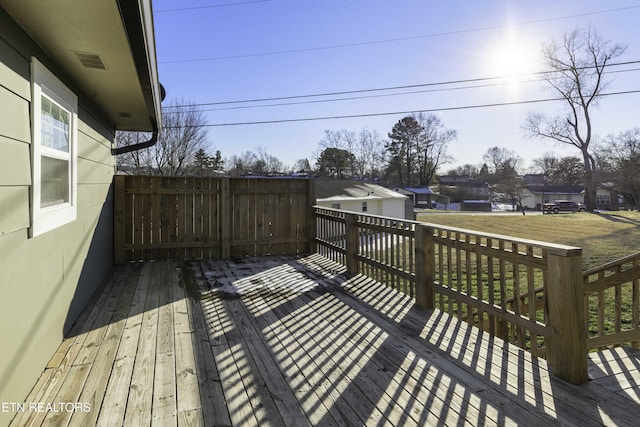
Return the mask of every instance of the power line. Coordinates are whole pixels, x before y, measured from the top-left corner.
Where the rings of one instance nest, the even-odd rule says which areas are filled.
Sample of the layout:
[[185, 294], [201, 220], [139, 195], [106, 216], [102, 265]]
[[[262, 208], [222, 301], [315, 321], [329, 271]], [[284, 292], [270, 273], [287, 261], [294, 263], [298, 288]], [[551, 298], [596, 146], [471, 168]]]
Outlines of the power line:
[[[508, 24], [467, 29], [421, 35], [379, 40], [314, 47], [276, 51], [224, 56], [162, 61], [158, 64], [170, 64], [212, 61], [244, 58], [287, 54], [317, 51], [372, 45], [438, 37], [477, 32], [481, 32], [512, 27], [517, 26], [528, 25], [594, 15], [618, 12], [638, 8], [640, 8], [640, 5], [626, 7], [562, 16], [521, 22], [513, 24]], [[164, 10], [167, 11], [182, 10], [184, 9]], [[270, 1], [268, 0], [256, 0], [259, 1]]]
[[248, 1], [232, 3], [217, 4], [213, 5], [192, 7], [187, 7], [170, 9], [154, 10], [154, 13], [161, 13], [182, 11], [213, 8], [225, 7], [243, 5], [258, 3], [268, 2], [272, 0], [251, 0], [253, 1]]
[[[437, 89], [431, 89], [385, 94], [348, 97], [328, 99], [290, 102], [285, 102], [272, 104], [250, 105], [205, 109], [198, 109], [197, 112], [225, 111], [240, 109], [245, 109], [269, 107], [287, 106], [334, 102], [339, 102], [353, 100], [367, 99], [417, 94], [460, 90], [477, 88], [494, 87], [503, 85], [506, 83], [496, 83], [494, 84], [489, 84]], [[178, 109], [174, 111], [165, 111], [164, 114], [178, 113]], [[521, 83], [538, 82], [542, 80], [529, 80]], [[175, 107], [173, 106], [168, 106], [168, 108]]]
[[[224, 111], [243, 109], [261, 108], [311, 104], [335, 102], [388, 97], [409, 95], [425, 93], [443, 92], [450, 91], [495, 87], [509, 85], [509, 82], [475, 85], [438, 89], [431, 89], [385, 94], [347, 97], [329, 99], [302, 101], [277, 103], [271, 104], [247, 105], [230, 107], [199, 109], [196, 111], [201, 112]], [[518, 81], [518, 83], [532, 83], [541, 82], [544, 80], [538, 79], [532, 80]], [[610, 72], [617, 73], [635, 71], [640, 71], [639, 68], [624, 70]], [[164, 111], [164, 114], [169, 114], [178, 113], [179, 109], [172, 111]], [[189, 104], [184, 107], [190, 107]], [[170, 108], [176, 106], [167, 106]]]
[[[555, 98], [550, 98], [507, 102], [470, 105], [466, 106], [448, 107], [425, 109], [419, 109], [407, 111], [401, 111], [361, 114], [332, 116], [301, 118], [272, 120], [244, 122], [214, 123], [190, 126], [168, 126], [164, 128], [168, 129], [197, 127], [216, 127], [237, 126], [258, 125], [267, 124], [290, 123], [310, 121], [316, 121], [342, 119], [374, 117], [394, 115], [420, 113], [427, 113], [451, 111], [508, 106], [540, 103], [566, 100], [562, 96]], [[640, 93], [640, 90], [625, 91], [600, 94], [599, 97]]]
[[[363, 89], [298, 95], [225, 101], [176, 105], [171, 105], [163, 108], [168, 110], [175, 109], [235, 104], [256, 103], [260, 102], [279, 101], [334, 96], [397, 90], [439, 86], [447, 86], [459, 84], [483, 82], [504, 79], [509, 76], [494, 76], [492, 77], [476, 78], [437, 82], [432, 82], [417, 84]], [[388, 96], [417, 93], [436, 91], [458, 90], [485, 87], [498, 86], [507, 83], [495, 83], [491, 84], [478, 85], [421, 91], [409, 92], [398, 94], [375, 95], [367, 97], [342, 98], [344, 99], [311, 101], [305, 103], [318, 102], [326, 102]], [[564, 70], [554, 70], [550, 71], [543, 71], [531, 73], [520, 74], [514, 77], [540, 76], [559, 72]], [[640, 60], [607, 64], [609, 67], [640, 64]], [[612, 73], [617, 72], [638, 71], [636, 69], [628, 69], [630, 70], [608, 71]], [[543, 81], [539, 79], [537, 80], [523, 81], [523, 83]], [[274, 106], [299, 104], [304, 102], [299, 103], [279, 104]]]
[[166, 107], [168, 108], [195, 107], [247, 103], [274, 101], [320, 97], [343, 95], [374, 92], [416, 88], [432, 86], [449, 85], [476, 82], [494, 80], [504, 77], [487, 77], [485, 78], [479, 78], [439, 82], [397, 86], [343, 91], [330, 92], [311, 94], [296, 95], [275, 97], [238, 100], [212, 102], [170, 106]]

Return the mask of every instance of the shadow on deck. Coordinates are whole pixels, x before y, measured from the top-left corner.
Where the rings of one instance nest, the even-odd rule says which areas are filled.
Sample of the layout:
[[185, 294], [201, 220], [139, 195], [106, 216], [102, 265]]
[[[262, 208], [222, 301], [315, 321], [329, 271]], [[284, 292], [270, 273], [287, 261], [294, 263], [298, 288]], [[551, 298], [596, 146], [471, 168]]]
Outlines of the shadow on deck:
[[240, 262], [204, 260], [182, 263], [165, 261], [127, 264], [118, 267], [84, 312], [52, 360], [22, 407], [17, 407], [13, 425], [148, 425], [153, 421], [161, 425], [368, 425], [636, 425], [640, 412], [640, 354], [635, 350], [619, 349], [591, 354], [589, 383], [577, 387], [551, 376], [545, 361], [437, 311], [429, 312], [415, 307], [413, 300], [364, 276], [346, 277], [343, 267], [315, 254], [301, 258], [281, 257], [244, 259]]

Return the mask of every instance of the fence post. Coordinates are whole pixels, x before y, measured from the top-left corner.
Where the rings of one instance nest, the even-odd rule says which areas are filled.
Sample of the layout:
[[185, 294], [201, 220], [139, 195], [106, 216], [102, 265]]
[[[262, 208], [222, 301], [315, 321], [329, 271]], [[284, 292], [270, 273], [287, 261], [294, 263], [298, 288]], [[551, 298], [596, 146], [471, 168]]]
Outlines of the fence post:
[[548, 255], [548, 282], [547, 286], [550, 335], [547, 360], [552, 369], [553, 374], [573, 384], [581, 384], [588, 381], [587, 364], [587, 347], [586, 343], [587, 331], [584, 309], [584, 287], [582, 273], [582, 250], [578, 248], [561, 251], [550, 251]]
[[232, 200], [230, 194], [230, 178], [221, 178], [220, 185], [220, 198], [221, 202], [220, 204], [221, 208], [220, 210], [221, 220], [220, 224], [221, 228], [220, 232], [221, 240], [221, 251], [222, 259], [231, 259], [231, 217], [233, 213]]
[[308, 197], [310, 213], [308, 227], [307, 231], [308, 233], [308, 252], [312, 254], [317, 251], [315, 239], [317, 234], [317, 220], [315, 214], [316, 211], [314, 207], [316, 202], [315, 189], [315, 180], [310, 178], [308, 180]]
[[417, 224], [415, 227], [415, 249], [416, 271], [415, 281], [416, 291], [416, 302], [419, 307], [426, 309], [431, 309], [435, 308], [434, 293], [435, 257], [434, 244], [433, 237], [434, 229], [428, 226]]
[[357, 214], [351, 213], [345, 213], [345, 224], [346, 252], [347, 250], [346, 259], [347, 274], [359, 274], [357, 256], [359, 247], [359, 243], [357, 223]]
[[124, 254], [125, 234], [125, 176], [119, 175], [115, 175], [114, 178], [114, 263], [121, 264], [126, 261]]

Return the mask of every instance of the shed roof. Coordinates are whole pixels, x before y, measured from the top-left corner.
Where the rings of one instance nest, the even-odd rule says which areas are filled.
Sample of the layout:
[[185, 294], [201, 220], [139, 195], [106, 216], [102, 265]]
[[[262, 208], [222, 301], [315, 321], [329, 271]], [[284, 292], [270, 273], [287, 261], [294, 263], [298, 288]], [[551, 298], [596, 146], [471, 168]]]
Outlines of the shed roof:
[[434, 192], [428, 187], [404, 187], [403, 189], [410, 192], [417, 194], [434, 194]]
[[360, 181], [338, 180], [315, 180], [315, 186], [316, 198], [319, 200], [337, 200], [360, 199], [366, 199], [370, 200], [377, 199], [404, 199], [406, 196], [387, 188], [368, 182]]

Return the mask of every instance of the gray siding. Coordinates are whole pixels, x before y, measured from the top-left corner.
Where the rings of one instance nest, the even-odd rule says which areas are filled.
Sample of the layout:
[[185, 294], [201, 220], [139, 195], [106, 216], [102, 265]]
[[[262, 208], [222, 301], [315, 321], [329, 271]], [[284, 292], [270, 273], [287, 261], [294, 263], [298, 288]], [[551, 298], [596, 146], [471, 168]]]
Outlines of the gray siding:
[[[112, 187], [114, 160], [110, 153], [114, 134], [113, 127], [101, 120], [91, 104], [38, 48], [34, 42], [0, 9], [0, 341], [3, 347], [0, 353], [0, 402], [22, 402], [73, 323], [112, 265], [113, 196]], [[30, 145], [31, 141], [30, 118], [30, 58], [36, 56], [79, 96], [78, 169], [78, 217], [76, 221], [34, 238], [28, 238], [31, 174]], [[0, 425], [6, 425], [14, 414], [0, 412]]]

